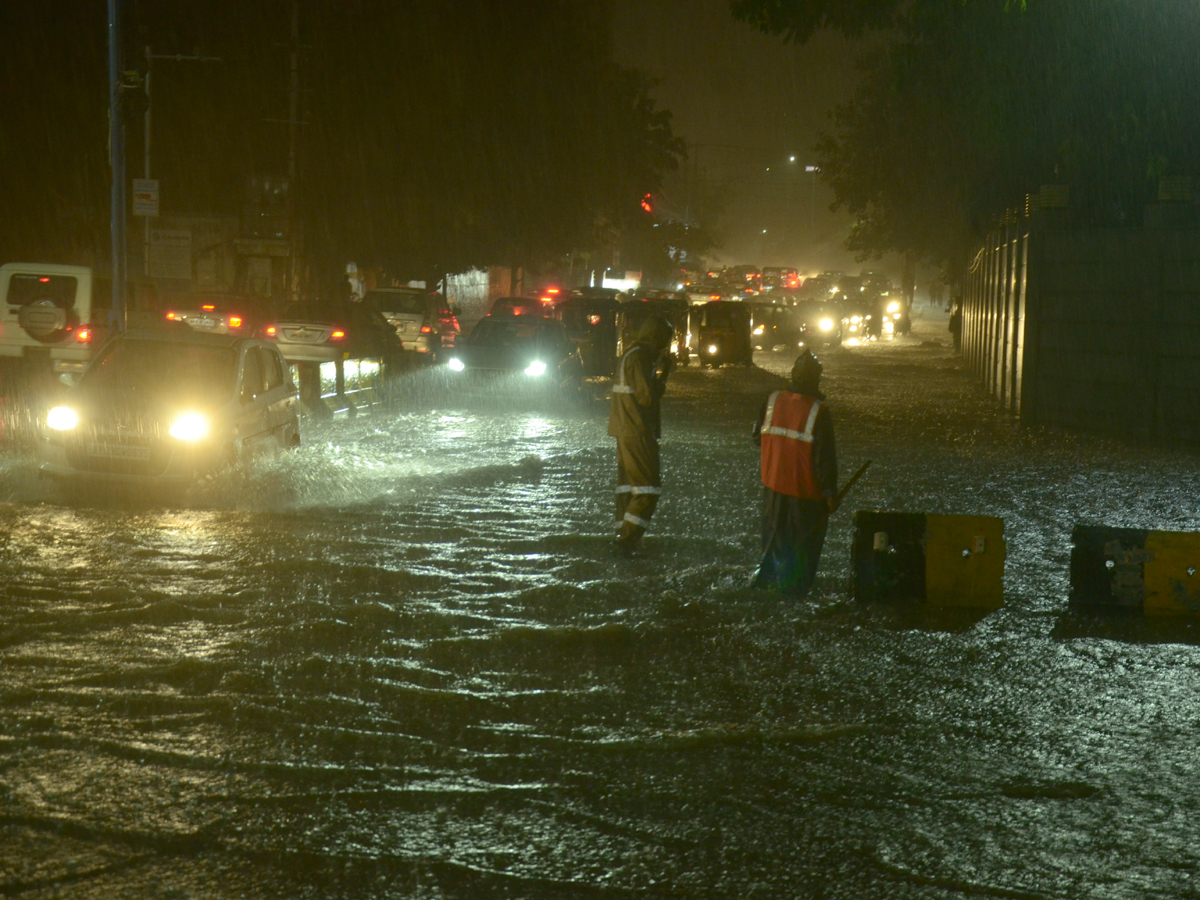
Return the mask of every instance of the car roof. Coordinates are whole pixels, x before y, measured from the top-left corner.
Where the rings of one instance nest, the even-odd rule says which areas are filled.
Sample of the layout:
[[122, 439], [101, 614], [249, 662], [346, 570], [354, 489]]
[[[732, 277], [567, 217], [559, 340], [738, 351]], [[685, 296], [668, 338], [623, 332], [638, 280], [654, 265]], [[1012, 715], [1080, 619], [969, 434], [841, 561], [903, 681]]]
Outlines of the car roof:
[[[185, 325], [177, 327], [140, 327], [130, 329], [116, 336], [114, 340], [164, 342], [233, 348], [254, 339], [242, 336], [198, 331]], [[257, 340], [256, 343], [266, 343]]]

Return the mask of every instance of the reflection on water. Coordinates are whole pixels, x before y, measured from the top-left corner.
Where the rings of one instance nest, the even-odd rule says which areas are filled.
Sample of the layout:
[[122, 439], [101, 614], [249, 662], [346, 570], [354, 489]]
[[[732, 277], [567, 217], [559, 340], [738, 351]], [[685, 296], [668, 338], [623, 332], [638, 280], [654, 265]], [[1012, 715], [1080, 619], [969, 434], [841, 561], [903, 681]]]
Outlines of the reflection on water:
[[[1200, 718], [1200, 650], [1185, 637], [1145, 640], [1062, 625], [1073, 522], [1198, 529], [1194, 455], [1019, 428], [981, 399], [943, 349], [903, 341], [823, 353], [844, 470], [876, 461], [832, 526], [816, 594], [798, 603], [745, 586], [757, 549], [759, 487], [749, 428], [761, 399], [792, 361], [762, 354], [764, 369], [677, 372], [664, 412], [664, 496], [641, 557], [628, 562], [609, 556], [614, 458], [603, 404], [561, 407], [438, 394], [433, 372], [388, 410], [307, 427], [300, 450], [202, 485], [185, 498], [110, 496], [107, 502], [40, 485], [19, 451], [0, 460], [0, 571], [4, 586], [0, 793], [4, 890], [76, 896], [429, 897], [1192, 897], [1195, 722]], [[1001, 515], [1009, 548], [1005, 609], [982, 618], [948, 619], [848, 600], [851, 513], [856, 507]]]

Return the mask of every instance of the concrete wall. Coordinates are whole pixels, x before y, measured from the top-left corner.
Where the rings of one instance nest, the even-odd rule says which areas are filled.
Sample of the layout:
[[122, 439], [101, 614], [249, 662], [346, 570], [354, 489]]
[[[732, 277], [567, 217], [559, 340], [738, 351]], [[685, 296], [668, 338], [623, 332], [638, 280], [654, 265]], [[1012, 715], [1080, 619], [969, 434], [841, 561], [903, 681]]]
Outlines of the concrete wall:
[[1064, 229], [1037, 214], [1031, 219], [1013, 219], [991, 237], [973, 262], [964, 301], [963, 352], [968, 364], [997, 400], [1024, 420], [1175, 442], [1200, 443], [1200, 229]]

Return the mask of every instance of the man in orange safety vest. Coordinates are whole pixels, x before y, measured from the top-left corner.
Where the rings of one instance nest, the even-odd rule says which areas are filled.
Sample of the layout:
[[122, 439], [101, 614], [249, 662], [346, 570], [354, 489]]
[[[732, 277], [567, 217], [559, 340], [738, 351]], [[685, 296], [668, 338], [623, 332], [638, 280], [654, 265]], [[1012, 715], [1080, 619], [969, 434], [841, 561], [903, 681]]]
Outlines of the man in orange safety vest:
[[761, 446], [761, 475], [764, 488], [762, 556], [753, 584], [759, 587], [774, 587], [790, 595], [806, 596], [813, 584], [826, 532], [828, 515], [838, 507], [836, 447], [832, 417], [818, 386], [824, 367], [807, 347], [795, 362], [787, 388], [770, 394], [761, 408], [752, 438]]

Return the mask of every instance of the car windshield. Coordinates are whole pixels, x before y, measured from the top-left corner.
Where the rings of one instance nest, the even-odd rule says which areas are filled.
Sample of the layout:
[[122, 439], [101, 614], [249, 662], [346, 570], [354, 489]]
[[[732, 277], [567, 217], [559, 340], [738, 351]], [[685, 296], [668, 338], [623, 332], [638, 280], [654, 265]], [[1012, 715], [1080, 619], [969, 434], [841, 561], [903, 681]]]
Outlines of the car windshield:
[[370, 303], [383, 312], [414, 314], [424, 314], [429, 304], [426, 295], [418, 293], [383, 291], [373, 291], [367, 293], [364, 298], [364, 302]]
[[319, 297], [300, 301], [284, 307], [280, 312], [280, 320], [287, 321], [321, 323], [331, 323], [344, 321], [350, 317], [351, 303], [334, 300], [324, 300]]
[[238, 354], [235, 348], [172, 341], [118, 340], [109, 345], [104, 354], [88, 370], [80, 382], [93, 388], [168, 393], [197, 394], [216, 399], [229, 395], [235, 387]]
[[536, 340], [542, 323], [518, 317], [502, 319], [493, 319], [489, 317], [479, 322], [471, 336], [471, 342], [481, 344], [496, 346], [514, 346]]

